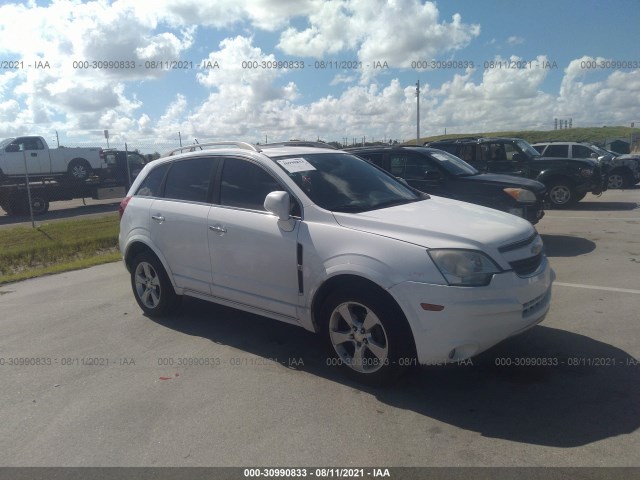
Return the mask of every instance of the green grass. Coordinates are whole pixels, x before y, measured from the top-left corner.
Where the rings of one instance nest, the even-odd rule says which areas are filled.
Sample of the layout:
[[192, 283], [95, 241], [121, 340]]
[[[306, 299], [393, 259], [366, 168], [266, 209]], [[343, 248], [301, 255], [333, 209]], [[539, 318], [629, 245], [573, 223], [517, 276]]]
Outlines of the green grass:
[[[514, 137], [521, 138], [531, 143], [550, 141], [566, 141], [579, 142], [583, 141], [603, 145], [607, 139], [622, 138], [628, 140], [633, 132], [636, 137], [640, 137], [640, 128], [634, 128], [619, 126], [615, 127], [603, 127], [575, 128], [559, 130], [533, 131], [516, 131], [488, 132], [453, 134], [443, 135], [421, 138], [420, 144], [425, 142], [434, 141], [447, 138], [456, 138], [470, 136], [499, 137]], [[416, 143], [410, 141], [409, 144]]]
[[4, 229], [0, 229], [0, 285], [11, 282], [49, 274], [78, 269], [119, 260], [120, 254], [117, 248], [119, 224], [118, 215], [109, 215], [103, 217], [69, 221], [62, 221], [42, 225], [35, 229], [22, 226]]

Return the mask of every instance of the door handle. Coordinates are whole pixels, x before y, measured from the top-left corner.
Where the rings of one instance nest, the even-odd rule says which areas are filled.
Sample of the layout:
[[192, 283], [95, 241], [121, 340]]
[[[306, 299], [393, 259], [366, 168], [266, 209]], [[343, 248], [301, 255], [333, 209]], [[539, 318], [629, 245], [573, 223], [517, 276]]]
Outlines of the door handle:
[[157, 214], [159, 215], [152, 215], [154, 216], [150, 217], [158, 223], [162, 223], [165, 221], [165, 217], [161, 216], [163, 215]]
[[212, 226], [210, 224], [209, 229], [217, 233], [222, 234], [226, 233], [227, 231], [225, 228], [220, 225], [216, 225]]
[[29, 155], [32, 157], [37, 157], [37, 153], [34, 152]]

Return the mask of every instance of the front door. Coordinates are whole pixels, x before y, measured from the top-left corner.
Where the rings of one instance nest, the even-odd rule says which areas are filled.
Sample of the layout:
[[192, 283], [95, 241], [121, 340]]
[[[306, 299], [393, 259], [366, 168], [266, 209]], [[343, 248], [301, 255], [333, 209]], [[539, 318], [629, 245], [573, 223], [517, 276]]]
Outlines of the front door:
[[526, 158], [514, 144], [507, 142], [488, 142], [481, 145], [483, 158], [486, 163], [489, 172], [517, 176], [526, 176], [527, 170]]
[[265, 211], [263, 205], [266, 195], [271, 192], [285, 190], [274, 177], [260, 166], [247, 160], [236, 158], [225, 158], [222, 171], [219, 192], [219, 197], [209, 212], [208, 225], [208, 234], [213, 276], [213, 295], [227, 300], [294, 318], [298, 301], [297, 240], [300, 221], [296, 221], [291, 231], [282, 230], [275, 216]]

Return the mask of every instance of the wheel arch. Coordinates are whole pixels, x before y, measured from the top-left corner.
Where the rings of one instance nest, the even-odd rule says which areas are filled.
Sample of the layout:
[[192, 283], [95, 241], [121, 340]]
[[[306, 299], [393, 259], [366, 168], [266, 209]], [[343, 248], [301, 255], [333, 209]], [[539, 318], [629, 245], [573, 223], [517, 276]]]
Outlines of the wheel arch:
[[129, 272], [131, 272], [132, 262], [135, 257], [142, 253], [148, 253], [156, 258], [162, 265], [176, 293], [178, 293], [178, 288], [175, 283], [172, 272], [163, 256], [154, 248], [147, 243], [137, 238], [128, 244], [124, 253], [123, 258], [126, 267]]
[[544, 184], [548, 187], [549, 184], [559, 181], [567, 182], [568, 185], [572, 187], [579, 183], [573, 178], [569, 175], [564, 174], [555, 172], [549, 173], [542, 171], [535, 180], [540, 182]]
[[415, 340], [411, 326], [402, 309], [397, 301], [389, 291], [372, 280], [361, 276], [349, 273], [345, 273], [332, 276], [324, 281], [316, 291], [313, 297], [310, 310], [313, 326], [316, 332], [320, 332], [320, 322], [319, 317], [322, 307], [330, 295], [335, 291], [348, 289], [350, 288], [368, 290], [386, 301], [397, 313], [401, 321], [404, 321], [408, 330], [411, 334], [411, 349], [415, 355]]

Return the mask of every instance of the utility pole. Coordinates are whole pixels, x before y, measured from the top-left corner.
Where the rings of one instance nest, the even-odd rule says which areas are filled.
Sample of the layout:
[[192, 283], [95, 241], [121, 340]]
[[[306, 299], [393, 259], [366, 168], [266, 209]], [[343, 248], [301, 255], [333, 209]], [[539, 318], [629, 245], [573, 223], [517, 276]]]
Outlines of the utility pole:
[[420, 102], [419, 103], [420, 93], [420, 88], [419, 79], [416, 83], [416, 88], [417, 110], [417, 131], [416, 142], [417, 146], [419, 144], [420, 134], [420, 112], [419, 108]]

